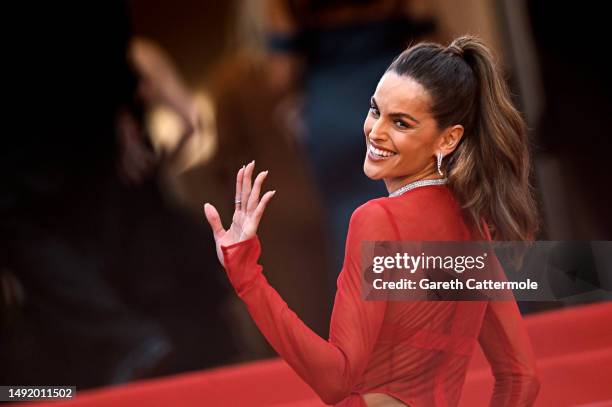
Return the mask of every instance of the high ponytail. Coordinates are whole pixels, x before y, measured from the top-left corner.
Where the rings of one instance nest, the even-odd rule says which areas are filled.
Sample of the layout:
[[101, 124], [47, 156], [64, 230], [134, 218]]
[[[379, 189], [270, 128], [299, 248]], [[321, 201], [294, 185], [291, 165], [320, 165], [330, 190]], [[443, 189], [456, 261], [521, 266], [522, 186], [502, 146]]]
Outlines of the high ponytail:
[[456, 39], [447, 47], [432, 43], [420, 43], [405, 50], [387, 69], [401, 75], [409, 76], [421, 84], [430, 94], [432, 101], [430, 110], [440, 130], [456, 124], [464, 125], [464, 135], [456, 148], [444, 161], [449, 186], [460, 204], [467, 222], [484, 237], [482, 218], [486, 221], [494, 240], [533, 240], [538, 229], [537, 211], [529, 178], [530, 173], [529, 146], [526, 124], [518, 111], [512, 104], [507, 86], [490, 51], [478, 37], [467, 35]]

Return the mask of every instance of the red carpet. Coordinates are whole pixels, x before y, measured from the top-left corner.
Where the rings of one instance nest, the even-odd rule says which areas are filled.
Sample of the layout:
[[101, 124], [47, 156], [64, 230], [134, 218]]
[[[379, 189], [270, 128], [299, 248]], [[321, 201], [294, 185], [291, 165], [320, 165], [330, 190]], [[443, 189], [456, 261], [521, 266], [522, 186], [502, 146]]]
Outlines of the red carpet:
[[[34, 405], [40, 407], [90, 407], [179, 406], [183, 407], [220, 406], [272, 406], [311, 407], [324, 405], [300, 378], [280, 358], [266, 361], [244, 364], [95, 390], [78, 392], [75, 400], [64, 402], [19, 403], [14, 406]], [[568, 406], [597, 407], [612, 406], [612, 301], [556, 311], [544, 312], [525, 318], [540, 368], [542, 385], [536, 406]], [[482, 351], [477, 348], [469, 369], [460, 407], [486, 406], [493, 387], [494, 380]]]

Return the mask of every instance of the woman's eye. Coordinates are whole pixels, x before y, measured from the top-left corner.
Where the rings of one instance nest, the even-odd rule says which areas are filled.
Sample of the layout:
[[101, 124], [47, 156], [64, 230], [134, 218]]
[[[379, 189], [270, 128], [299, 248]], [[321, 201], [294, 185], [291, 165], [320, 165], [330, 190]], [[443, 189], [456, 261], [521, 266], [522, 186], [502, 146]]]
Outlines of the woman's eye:
[[410, 126], [404, 122], [399, 120], [398, 120], [396, 121], [395, 122], [396, 126], [400, 128], [405, 129], [409, 128]]

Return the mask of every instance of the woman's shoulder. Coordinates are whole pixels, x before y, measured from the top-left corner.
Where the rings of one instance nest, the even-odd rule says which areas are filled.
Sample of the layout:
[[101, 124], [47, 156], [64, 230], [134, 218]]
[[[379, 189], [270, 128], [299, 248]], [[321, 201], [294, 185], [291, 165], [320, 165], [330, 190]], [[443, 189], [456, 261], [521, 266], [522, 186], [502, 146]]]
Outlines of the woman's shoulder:
[[399, 239], [399, 230], [391, 212], [385, 206], [380, 198], [376, 198], [368, 201], [354, 210], [351, 216], [349, 226], [349, 236], [364, 240], [395, 240]]
[[390, 226], [402, 240], [421, 240], [457, 238], [462, 240], [467, 237], [467, 228], [462, 215], [460, 207], [450, 190], [445, 186], [427, 186], [413, 189], [400, 196], [391, 198], [387, 197], [377, 198], [368, 201], [354, 211], [350, 221], [356, 225], [367, 223], [377, 223], [381, 227]]
[[455, 212], [460, 208], [451, 190], [446, 186], [433, 185], [416, 188], [396, 197], [383, 197], [372, 199], [368, 201], [356, 209], [353, 213], [362, 216], [370, 215], [379, 216], [384, 213], [391, 215], [399, 211], [403, 216], [413, 213], [420, 214], [433, 211], [439, 212], [444, 211]]
[[368, 201], [356, 208], [352, 213], [350, 223], [354, 225], [366, 223], [377, 223], [381, 224], [389, 222], [392, 217], [392, 215], [383, 203], [385, 198], [376, 198]]
[[412, 208], [421, 209], [433, 206], [457, 207], [455, 198], [449, 188], [445, 186], [435, 186], [427, 186], [416, 188], [396, 197], [381, 197], [372, 199], [366, 202], [354, 210], [353, 215], [363, 216], [380, 214], [396, 208], [400, 208], [404, 210]]

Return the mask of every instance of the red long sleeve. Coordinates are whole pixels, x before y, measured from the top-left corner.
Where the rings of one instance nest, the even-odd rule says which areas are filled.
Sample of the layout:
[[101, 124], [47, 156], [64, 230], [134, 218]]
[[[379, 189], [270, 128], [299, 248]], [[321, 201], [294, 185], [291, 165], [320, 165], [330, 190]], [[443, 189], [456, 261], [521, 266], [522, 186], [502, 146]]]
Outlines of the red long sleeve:
[[397, 238], [392, 229], [386, 213], [381, 207], [367, 205], [356, 210], [351, 219], [347, 238], [344, 264], [337, 282], [337, 291], [331, 321], [329, 340], [323, 339], [306, 326], [288, 306], [275, 289], [271, 287], [262, 272], [262, 266], [256, 263], [260, 253], [260, 243], [257, 237], [222, 248], [228, 276], [237, 293], [247, 306], [249, 312], [263, 334], [272, 346], [303, 379], [311, 386], [324, 402], [334, 405], [348, 396], [365, 369], [374, 346], [385, 314], [386, 301], [364, 301], [361, 294], [360, 247], [361, 240], [393, 240]]
[[529, 406], [533, 405], [540, 388], [534, 354], [516, 302], [512, 301], [492, 301], [488, 303], [479, 337], [479, 341], [484, 353], [490, 364], [496, 380], [490, 406]]

